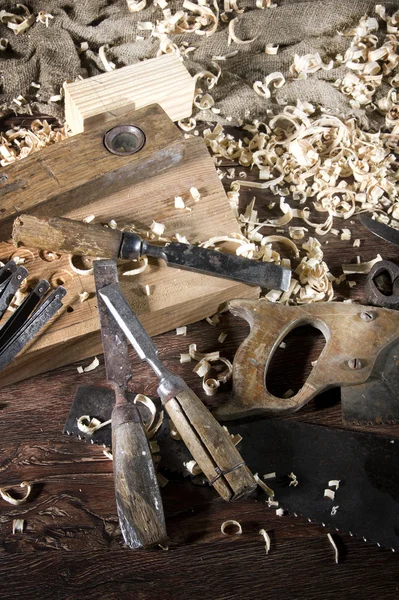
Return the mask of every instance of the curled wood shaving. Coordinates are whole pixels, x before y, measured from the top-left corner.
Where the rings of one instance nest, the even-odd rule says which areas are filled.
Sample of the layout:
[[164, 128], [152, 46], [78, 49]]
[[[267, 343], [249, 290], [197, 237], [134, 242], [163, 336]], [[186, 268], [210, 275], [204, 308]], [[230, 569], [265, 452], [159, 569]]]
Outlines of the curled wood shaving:
[[330, 543], [334, 550], [335, 556], [335, 560], [336, 564], [338, 564], [339, 558], [339, 554], [337, 546], [331, 534], [329, 533], [328, 532], [327, 536]]
[[284, 517], [285, 511], [283, 508], [278, 508], [277, 510], [276, 508], [276, 516], [282, 517], [283, 515]]
[[202, 353], [197, 351], [197, 345], [195, 344], [190, 344], [189, 347], [189, 354], [192, 359], [199, 361], [203, 359], [210, 361], [211, 360], [215, 360], [220, 358], [220, 353], [221, 352], [217, 351], [206, 353]]
[[34, 120], [31, 124], [30, 129], [20, 127], [16, 127], [4, 133], [0, 133], [0, 166], [5, 166], [23, 158], [43, 148], [68, 138], [69, 132], [66, 125], [61, 128], [50, 126], [47, 121]]
[[36, 18], [36, 22], [43, 24], [48, 28], [50, 20], [50, 19], [54, 19], [54, 16], [44, 10], [41, 11], [40, 10]]
[[162, 236], [165, 230], [165, 225], [161, 223], [158, 223], [156, 222], [154, 220], [150, 226], [150, 231], [151, 229], [152, 233], [159, 237]]
[[269, 55], [275, 55], [278, 53], [279, 45], [271, 44], [273, 43], [267, 43], [265, 47], [265, 53]]
[[296, 476], [292, 471], [289, 475], [289, 477], [291, 480], [289, 484], [289, 486], [296, 487], [298, 484], [299, 483]]
[[220, 381], [216, 379], [212, 378], [208, 378], [210, 379], [204, 379], [202, 385], [205, 392], [207, 396], [213, 396], [217, 393], [218, 389], [220, 386]]
[[[240, 523], [238, 521], [234, 520], [227, 520], [221, 524], [221, 530], [222, 534], [227, 535], [241, 535], [242, 533], [242, 527]], [[226, 531], [227, 529], [232, 527], [235, 527], [236, 529], [230, 532]]]
[[35, 23], [36, 19], [34, 14], [31, 14], [29, 9], [25, 5], [21, 4], [16, 4], [17, 8], [21, 8], [25, 15], [20, 15], [8, 12], [4, 10], [0, 10], [0, 22], [6, 24], [9, 29], [13, 30], [16, 35], [23, 33], [28, 29]]
[[184, 354], [180, 354], [180, 363], [185, 364], [191, 362], [191, 358], [190, 354], [186, 354], [182, 353]]
[[14, 535], [19, 533], [23, 533], [25, 522], [25, 520], [21, 519], [14, 519], [12, 523], [12, 534]]
[[274, 491], [261, 479], [257, 473], [253, 475], [256, 482], [267, 494], [270, 498], [273, 498], [274, 496]]
[[314, 54], [309, 54], [302, 56], [295, 54], [294, 59], [294, 63], [291, 65], [290, 70], [291, 75], [295, 78], [306, 79], [309, 73], [314, 73], [319, 70], [331, 70], [335, 64], [332, 60], [327, 64], [323, 63], [319, 53]]
[[218, 338], [218, 342], [220, 343], [224, 343], [224, 342], [227, 337], [227, 333], [225, 332], [221, 332]]
[[6, 50], [8, 46], [9, 42], [7, 38], [0, 38], [0, 51], [2, 52], [6, 51]]
[[376, 258], [366, 262], [362, 263], [360, 262], [352, 264], [342, 264], [342, 269], [344, 274], [353, 274], [360, 273], [365, 274], [369, 273], [372, 267], [378, 262], [382, 261], [382, 257], [378, 253]]
[[229, 23], [228, 30], [228, 46], [230, 46], [232, 42], [233, 42], [240, 45], [244, 45], [249, 44], [253, 42], [257, 39], [258, 35], [254, 38], [247, 40], [243, 40], [239, 39], [235, 33], [235, 26], [237, 22], [238, 18], [238, 17], [232, 19]]
[[109, 61], [106, 56], [106, 51], [109, 50], [109, 46], [110, 45], [107, 44], [103, 45], [99, 48], [99, 57], [103, 65], [105, 71], [109, 72], [115, 70], [116, 66], [113, 62]]
[[[20, 505], [25, 503], [28, 499], [31, 493], [32, 489], [32, 485], [26, 482], [22, 482], [19, 486], [12, 486], [4, 487], [0, 488], [0, 494], [3, 500], [13, 505]], [[24, 488], [25, 492], [22, 498], [16, 498], [11, 494], [11, 490], [16, 489], [14, 488], [19, 487]]]
[[79, 295], [80, 303], [82, 303], [86, 301], [90, 296], [90, 294], [86, 291], [82, 291], [84, 292], [77, 294]]
[[194, 367], [193, 372], [195, 373], [200, 377], [205, 377], [208, 373], [209, 372], [211, 367], [210, 363], [207, 360], [203, 359]]
[[109, 448], [105, 448], [104, 450], [103, 448], [103, 453], [109, 460], [113, 460], [113, 456], [111, 450]]
[[187, 332], [187, 327], [185, 326], [180, 327], [176, 328], [176, 335], [186, 336]]
[[90, 223], [95, 219], [95, 215], [93, 214], [91, 215], [86, 216], [88, 217], [83, 218], [83, 222], [86, 223]]
[[270, 84], [275, 89], [281, 88], [285, 83], [285, 78], [281, 72], [274, 72], [265, 77], [263, 82], [259, 81], [255, 81], [253, 85], [254, 91], [259, 95], [265, 98], [271, 98], [271, 91], [269, 88]]
[[200, 200], [201, 196], [197, 188], [195, 187], [191, 187], [190, 190], [189, 189], [191, 195], [195, 202], [197, 202]]
[[263, 475], [263, 479], [266, 480], [275, 479], [276, 477], [276, 472], [271, 472], [267, 474], [265, 474]]
[[134, 399], [134, 403], [141, 403], [148, 409], [150, 413], [150, 417], [149, 421], [144, 424], [148, 440], [152, 438], [161, 426], [163, 421], [164, 416], [164, 412], [160, 411], [157, 421], [155, 421], [157, 413], [156, 407], [153, 401], [147, 396], [143, 394], [137, 394]]
[[78, 366], [77, 369], [80, 374], [89, 372], [95, 370], [99, 365], [100, 364], [98, 359], [96, 356], [91, 363], [88, 366], [84, 367]]
[[267, 554], [268, 554], [270, 550], [271, 545], [271, 541], [270, 537], [268, 533], [265, 529], [261, 529], [260, 531], [259, 529], [259, 534], [262, 535], [265, 542], [266, 555]]
[[77, 425], [79, 430], [89, 435], [91, 435], [96, 431], [110, 424], [112, 419], [102, 422], [96, 418], [92, 418], [88, 415], [83, 415], [77, 419]]
[[147, 256], [142, 256], [138, 259], [139, 265], [141, 262], [141, 266], [134, 269], [131, 269], [122, 273], [123, 276], [132, 276], [137, 275], [143, 272], [144, 272], [148, 265], [148, 260]]
[[335, 516], [339, 508], [339, 505], [335, 506], [333, 506], [330, 513], [332, 515], [330, 516]]

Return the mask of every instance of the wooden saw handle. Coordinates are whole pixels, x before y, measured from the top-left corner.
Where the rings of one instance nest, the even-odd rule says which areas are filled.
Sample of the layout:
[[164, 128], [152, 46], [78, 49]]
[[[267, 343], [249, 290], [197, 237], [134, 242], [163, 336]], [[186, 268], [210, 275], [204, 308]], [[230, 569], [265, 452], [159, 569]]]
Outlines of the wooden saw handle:
[[[229, 302], [229, 307], [232, 313], [241, 317], [248, 321], [251, 331], [236, 353], [233, 366], [233, 392], [231, 400], [216, 410], [214, 414], [220, 420], [235, 419], [255, 415], [280, 415], [292, 413], [298, 410], [318, 394], [329, 388], [362, 384], [371, 376], [377, 357], [383, 350], [399, 338], [399, 312], [387, 309], [337, 302], [319, 303], [297, 306], [287, 306], [262, 300], [257, 301], [238, 299]], [[266, 375], [273, 354], [289, 332], [302, 325], [310, 325], [321, 331], [326, 339], [326, 343], [316, 363], [302, 388], [294, 395], [288, 398], [279, 398], [270, 393], [266, 385]]]
[[15, 219], [13, 229], [13, 241], [16, 246], [24, 246], [31, 248], [82, 255], [111, 258], [118, 258], [123, 234], [120, 230], [108, 228], [95, 224], [88, 224], [80, 221], [57, 217], [43, 217], [39, 218], [24, 214]]
[[144, 548], [165, 542], [167, 538], [162, 501], [150, 449], [144, 428], [137, 407], [133, 404], [127, 402], [115, 406], [112, 413], [112, 441], [115, 488], [117, 509], [121, 530], [126, 544], [131, 548]]
[[209, 481], [224, 500], [233, 500], [251, 493], [257, 485], [250, 471], [244, 462], [240, 454], [232, 442], [230, 436], [216, 420], [192, 390], [187, 388], [179, 393], [175, 398], [166, 401], [165, 406], [176, 428], [193, 457]]

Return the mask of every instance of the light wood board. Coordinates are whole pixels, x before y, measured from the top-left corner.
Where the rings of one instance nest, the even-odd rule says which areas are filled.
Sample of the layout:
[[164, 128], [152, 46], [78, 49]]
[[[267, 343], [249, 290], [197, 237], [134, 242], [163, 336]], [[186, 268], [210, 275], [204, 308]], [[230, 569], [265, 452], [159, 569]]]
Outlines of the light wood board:
[[81, 133], [88, 128], [107, 121], [130, 110], [141, 108], [154, 103], [159, 103], [173, 122], [191, 115], [194, 92], [195, 82], [180, 59], [172, 54], [167, 54], [160, 57], [144, 61], [96, 76], [71, 83], [65, 86], [65, 113], [66, 121], [74, 134]]

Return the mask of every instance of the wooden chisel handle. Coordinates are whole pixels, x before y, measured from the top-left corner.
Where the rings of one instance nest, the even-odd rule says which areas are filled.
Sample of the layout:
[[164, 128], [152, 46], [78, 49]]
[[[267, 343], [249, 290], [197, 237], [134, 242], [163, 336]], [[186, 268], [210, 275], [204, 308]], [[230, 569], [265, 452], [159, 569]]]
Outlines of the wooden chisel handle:
[[118, 514], [121, 530], [126, 544], [132, 548], [144, 548], [165, 542], [167, 537], [162, 501], [150, 449], [144, 428], [137, 407], [133, 404], [127, 402], [115, 406], [112, 413], [112, 438], [113, 460], [116, 500]]
[[123, 233], [116, 229], [107, 228], [96, 224], [87, 224], [83, 222], [59, 217], [36, 217], [24, 214], [15, 219], [13, 227], [13, 241], [17, 247], [22, 245], [31, 248], [69, 253], [77, 255], [83, 255], [112, 258], [118, 258], [122, 241]]
[[165, 407], [176, 428], [193, 457], [209, 481], [224, 500], [233, 500], [251, 493], [257, 485], [252, 474], [244, 462], [240, 454], [231, 440], [230, 436], [216, 420], [192, 390], [188, 388], [176, 394], [176, 398], [166, 401]]

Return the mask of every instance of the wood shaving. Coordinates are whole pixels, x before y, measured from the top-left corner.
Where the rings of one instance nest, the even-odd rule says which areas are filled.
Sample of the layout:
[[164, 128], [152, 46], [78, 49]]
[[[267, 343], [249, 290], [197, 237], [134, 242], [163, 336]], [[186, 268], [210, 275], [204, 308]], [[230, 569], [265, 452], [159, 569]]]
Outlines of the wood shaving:
[[98, 359], [96, 356], [91, 363], [88, 366], [84, 367], [79, 366], [77, 367], [78, 373], [86, 373], [95, 370], [99, 365], [100, 364]]
[[334, 540], [331, 534], [329, 532], [327, 535], [328, 539], [334, 550], [335, 556], [335, 561], [338, 565], [339, 557], [338, 549]]
[[277, 55], [279, 47], [279, 45], [271, 44], [273, 43], [267, 43], [265, 47], [265, 53], [269, 55]]
[[210, 325], [215, 327], [219, 322], [219, 318], [217, 314], [216, 314], [211, 317], [207, 317], [206, 320]]
[[339, 508], [339, 505], [335, 506], [333, 506], [331, 510], [331, 516], [335, 516]]
[[284, 85], [286, 80], [281, 72], [274, 72], [265, 77], [263, 82], [259, 81], [255, 81], [253, 85], [253, 89], [258, 95], [263, 97], [267, 99], [271, 97], [271, 91], [269, 88], [270, 84], [275, 89], [279, 89]]
[[[227, 535], [241, 535], [242, 533], [242, 527], [240, 523], [238, 521], [234, 520], [225, 520], [227, 521], [223, 522], [221, 526], [221, 530], [222, 534]], [[232, 527], [235, 527], [236, 529], [229, 533], [229, 532], [225, 530]]]
[[207, 396], [213, 396], [217, 393], [218, 389], [220, 386], [220, 381], [216, 379], [211, 378], [209, 379], [204, 379], [202, 385], [203, 388]]
[[13, 535], [21, 533], [23, 533], [25, 522], [25, 520], [21, 519], [14, 519], [12, 523], [12, 533]]
[[280, 508], [276, 509], [276, 516], [277, 516], [281, 517], [285, 515], [285, 510], [283, 508]]
[[339, 488], [340, 484], [340, 480], [331, 480], [328, 482], [328, 486], [331, 487], [335, 487], [336, 491]]
[[271, 541], [270, 537], [268, 533], [265, 529], [261, 529], [260, 531], [259, 529], [259, 534], [262, 535], [265, 542], [266, 555], [267, 554], [268, 554], [270, 550], [271, 545]]
[[145, 271], [148, 265], [148, 260], [147, 256], [142, 256], [138, 259], [139, 265], [141, 262], [141, 266], [134, 269], [131, 269], [122, 273], [123, 276], [134, 276], [139, 274]]
[[47, 121], [34, 120], [31, 124], [30, 129], [20, 127], [16, 127], [4, 133], [0, 133], [0, 166], [5, 166], [23, 158], [43, 148], [54, 144], [67, 138], [69, 134], [67, 126], [60, 128], [49, 125]]
[[204, 377], [209, 373], [211, 366], [209, 362], [204, 359], [203, 359], [194, 367], [193, 372], [195, 373], [200, 377]]
[[184, 326], [176, 328], [176, 335], [186, 336], [187, 332], [187, 326]]
[[109, 61], [106, 56], [106, 51], [109, 50], [109, 44], [104, 44], [106, 45], [102, 45], [99, 49], [99, 57], [103, 65], [105, 71], [108, 72], [115, 70], [116, 66], [113, 62]]
[[273, 498], [274, 496], [274, 491], [261, 479], [257, 473], [253, 475], [256, 482], [266, 493], [270, 498]]
[[174, 200], [174, 204], [175, 208], [182, 209], [186, 208], [185, 207], [185, 204], [183, 198], [180, 196], [176, 196]]
[[325, 489], [324, 492], [324, 497], [326, 497], [332, 500], [334, 500], [335, 496], [335, 492], [334, 491], [329, 489]]
[[185, 364], [191, 362], [191, 358], [190, 354], [180, 354], [180, 362], [181, 364]]
[[144, 405], [150, 412], [150, 418], [148, 422], [144, 423], [145, 428], [148, 440], [150, 440], [155, 434], [161, 426], [163, 421], [164, 416], [164, 412], [160, 411], [159, 415], [157, 420], [155, 421], [157, 414], [157, 410], [155, 405], [153, 401], [147, 396], [143, 394], [137, 394], [134, 399], [134, 403], [140, 403]]
[[224, 342], [227, 337], [227, 333], [225, 332], [221, 332], [218, 338], [218, 342], [220, 343], [224, 343]]
[[289, 475], [289, 477], [291, 480], [289, 484], [289, 486], [296, 487], [298, 484], [299, 483], [296, 476], [292, 471]]
[[276, 477], [276, 472], [271, 472], [267, 474], [265, 474], [263, 475], [263, 479], [266, 480], [275, 479]]
[[189, 189], [191, 195], [195, 202], [197, 202], [199, 201], [201, 197], [200, 193], [196, 187], [191, 187], [190, 190]]
[[30, 13], [30, 11], [25, 5], [21, 4], [17, 4], [16, 7], [22, 9], [25, 15], [20, 15], [8, 12], [4, 10], [0, 10], [0, 22], [6, 24], [9, 29], [13, 30], [16, 35], [23, 33], [33, 25], [36, 21], [35, 15]]
[[156, 222], [154, 220], [150, 226], [150, 229], [155, 235], [159, 237], [162, 236], [165, 230], [165, 225], [161, 223], [158, 223]]
[[86, 216], [88, 217], [83, 218], [83, 222], [86, 223], [90, 223], [95, 219], [95, 215], [93, 214], [91, 215]]
[[86, 291], [84, 291], [78, 294], [79, 295], [80, 303], [82, 303], [86, 301], [90, 296], [90, 294]]
[[369, 273], [372, 267], [378, 262], [382, 261], [381, 255], [377, 254], [376, 258], [366, 262], [362, 263], [360, 262], [352, 264], [342, 264], [342, 269], [344, 274], [354, 274], [358, 273], [365, 274]]
[[112, 461], [113, 459], [113, 455], [110, 449], [109, 448], [105, 448], [104, 450], [103, 448], [103, 453], [108, 459]]
[[190, 357], [194, 360], [200, 361], [200, 360], [204, 359], [209, 361], [219, 359], [220, 357], [220, 353], [221, 352], [217, 351], [206, 353], [202, 353], [198, 351], [197, 352], [197, 348], [196, 344], [190, 344], [189, 347], [189, 353]]
[[129, 12], [134, 13], [138, 12], [146, 8], [146, 6], [147, 0], [127, 0], [127, 5]]
[[294, 62], [290, 68], [290, 74], [295, 78], [302, 79], [306, 79], [308, 74], [314, 73], [320, 70], [325, 70], [327, 71], [332, 69], [335, 63], [331, 60], [328, 64], [323, 63], [319, 53], [314, 54], [309, 54], [302, 56], [295, 54], [294, 57]]
[[110, 424], [112, 419], [102, 422], [98, 419], [94, 417], [92, 418], [88, 415], [83, 415], [77, 419], [77, 425], [79, 430], [89, 435], [92, 435], [96, 431]]
[[44, 10], [43, 10], [38, 13], [38, 14], [36, 18], [36, 22], [43, 24], [48, 28], [50, 20], [50, 19], [54, 19], [54, 16]]
[[0, 38], [0, 52], [5, 52], [9, 44], [9, 42], [7, 38]]
[[[31, 493], [32, 489], [32, 485], [26, 482], [22, 482], [19, 486], [12, 486], [4, 487], [0, 488], [0, 495], [2, 499], [9, 503], [13, 505], [21, 505], [25, 503], [28, 499]], [[24, 494], [21, 498], [17, 498], [13, 496], [10, 492], [17, 487], [23, 488], [25, 490]]]
[[361, 240], [357, 238], [358, 239], [355, 239], [353, 243], [353, 247], [360, 247], [361, 241]]
[[202, 472], [197, 463], [195, 460], [192, 460], [184, 464], [184, 466], [190, 473], [190, 474], [195, 476], [201, 474]]
[[237, 22], [238, 18], [237, 17], [232, 19], [229, 23], [228, 28], [228, 46], [230, 46], [232, 42], [233, 42], [240, 45], [244, 45], [249, 44], [253, 42], [257, 39], [258, 35], [254, 38], [247, 40], [243, 40], [239, 39], [235, 33], [235, 26]]

